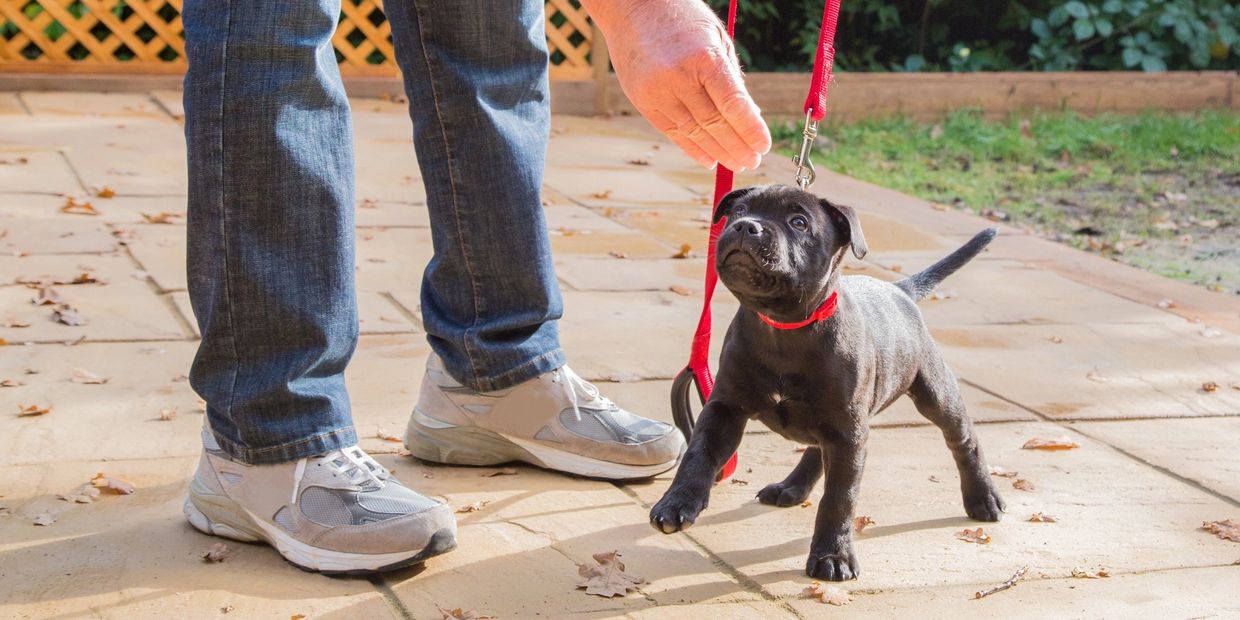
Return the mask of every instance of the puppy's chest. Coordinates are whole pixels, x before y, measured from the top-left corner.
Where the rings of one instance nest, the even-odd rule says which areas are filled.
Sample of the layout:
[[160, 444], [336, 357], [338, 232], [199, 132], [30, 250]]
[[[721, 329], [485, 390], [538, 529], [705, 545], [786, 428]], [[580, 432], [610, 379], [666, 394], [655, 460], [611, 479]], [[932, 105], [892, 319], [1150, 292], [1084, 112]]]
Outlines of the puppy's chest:
[[750, 416], [761, 422], [773, 431], [788, 439], [807, 444], [817, 444], [817, 431], [827, 422], [824, 418], [828, 413], [820, 403], [825, 396], [789, 383], [777, 384], [765, 386], [752, 396], [758, 401]]

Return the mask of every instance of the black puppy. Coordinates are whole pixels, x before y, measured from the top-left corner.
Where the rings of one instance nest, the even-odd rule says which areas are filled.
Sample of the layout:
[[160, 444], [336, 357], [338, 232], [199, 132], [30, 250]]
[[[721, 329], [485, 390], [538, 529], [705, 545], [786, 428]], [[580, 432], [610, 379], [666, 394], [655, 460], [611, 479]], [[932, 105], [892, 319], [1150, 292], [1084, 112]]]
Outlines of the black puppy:
[[834, 581], [856, 578], [860, 569], [852, 547], [852, 521], [864, 461], [869, 419], [908, 393], [920, 413], [941, 429], [959, 470], [966, 514], [981, 521], [998, 521], [1005, 505], [994, 488], [954, 376], [945, 364], [915, 303], [986, 247], [997, 231], [988, 228], [949, 256], [924, 271], [894, 284], [863, 276], [839, 276], [848, 249], [859, 259], [868, 252], [856, 212], [790, 186], [771, 185], [735, 190], [721, 201], [713, 219], [729, 218], [718, 242], [716, 258], [721, 280], [742, 303], [726, 335], [716, 385], [699, 418], [683, 460], [668, 491], [651, 511], [651, 525], [668, 534], [692, 525], [706, 506], [717, 472], [738, 447], [747, 421], [754, 417], [784, 437], [810, 446], [786, 480], [766, 486], [757, 496], [762, 503], [783, 506], [801, 504], [826, 470], [825, 492], [819, 506], [806, 572], [811, 577]]

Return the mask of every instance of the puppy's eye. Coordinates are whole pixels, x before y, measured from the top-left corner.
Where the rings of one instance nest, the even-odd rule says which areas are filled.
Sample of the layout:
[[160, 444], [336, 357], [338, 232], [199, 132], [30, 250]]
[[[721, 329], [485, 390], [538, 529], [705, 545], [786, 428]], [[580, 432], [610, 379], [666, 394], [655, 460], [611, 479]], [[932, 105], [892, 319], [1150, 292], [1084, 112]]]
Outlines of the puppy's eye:
[[808, 221], [806, 217], [802, 215], [796, 215], [789, 220], [790, 226], [799, 231], [804, 231], [808, 229]]
[[747, 205], [743, 204], [738, 204], [731, 209], [731, 214], [735, 217], [739, 217], [747, 212]]

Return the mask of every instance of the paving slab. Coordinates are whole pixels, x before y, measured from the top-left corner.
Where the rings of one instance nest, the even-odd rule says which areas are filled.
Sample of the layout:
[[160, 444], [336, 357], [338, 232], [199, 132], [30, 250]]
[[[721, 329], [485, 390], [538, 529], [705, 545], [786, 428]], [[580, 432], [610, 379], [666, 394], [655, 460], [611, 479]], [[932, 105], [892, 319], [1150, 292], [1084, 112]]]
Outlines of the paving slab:
[[559, 256], [554, 259], [557, 277], [570, 288], [582, 291], [676, 291], [700, 298], [704, 285], [705, 259], [648, 259], [603, 257]]
[[912, 616], [928, 620], [956, 620], [962, 617], [1029, 619], [1052, 618], [1223, 618], [1240, 615], [1240, 592], [1230, 585], [1236, 581], [1237, 566], [1116, 575], [1106, 579], [1041, 579], [1031, 574], [1016, 587], [975, 601], [976, 591], [998, 584], [980, 583], [974, 586], [957, 586], [856, 593], [848, 607], [827, 610], [818, 601], [794, 600], [788, 602], [806, 618], [833, 613], [873, 617], [895, 617]]
[[17, 93], [0, 93], [0, 115], [28, 115], [27, 110], [21, 102]]
[[[26, 147], [6, 144], [9, 140], [0, 136], [0, 159], [10, 163], [0, 164], [0, 184], [6, 204], [13, 199], [4, 194], [75, 194], [84, 190], [62, 153], [52, 148], [42, 147]], [[57, 202], [57, 208], [65, 202], [61, 197]]]
[[357, 188], [358, 200], [368, 199], [382, 201], [393, 201], [425, 203], [426, 193], [422, 183], [411, 137], [408, 132], [386, 139], [358, 140], [355, 149]]
[[[411, 294], [413, 301], [418, 298], [417, 292], [421, 290], [422, 277], [428, 263], [433, 255], [433, 246], [429, 229], [404, 228], [369, 228], [357, 230], [357, 260], [356, 283], [359, 291], [399, 291]], [[407, 300], [401, 298], [402, 305]]]
[[[1021, 450], [1029, 437], [1064, 435], [1063, 427], [1040, 422], [978, 425], [978, 433], [990, 464], [1012, 470], [1035, 485], [1035, 491], [1016, 491], [1008, 478], [995, 478], [1008, 507], [1002, 523], [978, 524], [965, 517], [953, 462], [939, 432], [934, 428], [878, 429], [871, 433], [857, 515], [868, 515], [876, 522], [855, 540], [862, 573], [859, 580], [845, 584], [848, 589], [879, 590], [1001, 583], [1023, 564], [1036, 573], [1068, 577], [1073, 567], [1105, 567], [1115, 574], [1179, 568], [1228, 565], [1236, 559], [1237, 546], [1198, 530], [1201, 522], [1235, 515], [1235, 506], [1135, 462], [1103, 444], [1075, 434], [1080, 449], [1063, 452]], [[690, 536], [776, 597], [795, 597], [810, 580], [803, 573], [820, 489], [811, 494], [812, 507], [773, 508], [759, 504], [753, 496], [766, 484], [782, 479], [800, 457], [793, 444], [774, 435], [747, 435], [740, 448], [740, 468], [734, 477], [749, 484], [725, 483], [715, 486], [710, 506], [688, 532], [672, 536]], [[658, 500], [669, 484], [666, 475], [650, 485], [629, 485], [647, 505]], [[980, 526], [994, 538], [988, 546], [958, 541], [954, 533]], [[1030, 523], [1028, 517], [1039, 510], [1058, 517], [1057, 523]]]
[[[387, 582], [416, 617], [430, 617], [436, 605], [447, 607], [463, 606], [501, 617], [529, 617], [551, 608], [558, 614], [579, 614], [598, 617], [667, 604], [755, 601], [758, 597], [718, 571], [709, 557], [689, 541], [669, 538], [656, 533], [646, 524], [645, 511], [630, 495], [608, 483], [563, 476], [528, 467], [516, 467], [516, 475], [484, 477], [496, 468], [460, 468], [428, 466], [407, 458], [384, 457], [383, 462], [400, 477], [459, 508], [477, 502], [488, 502], [476, 512], [458, 515], [460, 549], [428, 564], [426, 571], [411, 579], [390, 578]], [[579, 579], [576, 564], [588, 561], [592, 554], [620, 550], [628, 572], [647, 578], [640, 595], [609, 599], [588, 595], [575, 587]], [[477, 584], [474, 588], [462, 589], [463, 582]]]
[[699, 194], [684, 187], [651, 174], [639, 166], [629, 166], [629, 169], [617, 168], [585, 172], [580, 169], [548, 165], [544, 178], [546, 185], [584, 205], [594, 207], [624, 207], [657, 205], [671, 203], [692, 205]]
[[99, 93], [85, 92], [32, 91], [22, 93], [22, 98], [33, 116], [63, 116], [145, 118], [171, 121], [170, 117], [150, 95], [145, 93]]
[[1240, 378], [1240, 339], [1225, 333], [1206, 338], [1192, 325], [1128, 324], [1091, 324], [1083, 325], [1005, 325], [933, 326], [931, 331], [952, 368], [965, 381], [1054, 419], [1134, 418], [1230, 415], [1240, 412], [1240, 391], [1223, 388], [1209, 393], [1202, 388], [1207, 381], [1229, 386]]
[[[31, 303], [35, 290], [16, 284], [0, 286], [0, 337], [12, 343], [35, 342], [60, 342], [84, 337], [93, 341], [182, 339], [189, 336], [169, 304], [152, 290], [147, 283], [131, 277], [138, 269], [128, 257], [111, 255], [37, 255], [24, 257], [0, 256], [0, 272], [15, 277], [51, 276], [70, 279], [88, 272], [108, 283], [59, 286], [53, 287], [67, 303], [77, 310], [87, 324], [76, 326], [61, 324], [51, 317], [53, 306], [36, 306]], [[11, 321], [28, 324], [25, 328], [5, 327]]]
[[358, 228], [385, 227], [408, 227], [429, 228], [429, 214], [425, 203], [381, 201], [360, 201], [356, 210], [356, 220]]
[[[0, 596], [0, 616], [15, 618], [88, 617], [108, 618], [163, 617], [190, 618], [267, 617], [382, 618], [394, 617], [380, 594], [366, 580], [326, 578], [305, 573], [282, 560], [275, 551], [264, 545], [226, 542], [232, 553], [223, 563], [207, 564], [199, 555], [221, 539], [200, 534], [185, 522], [181, 509], [186, 487], [198, 459], [190, 458], [118, 461], [79, 460], [45, 465], [6, 468], [0, 475], [0, 487], [6, 491], [1, 501], [13, 513], [0, 519], [0, 577], [6, 585]], [[127, 496], [104, 496], [89, 505], [70, 505], [53, 497], [87, 482], [97, 471], [121, 477], [135, 484], [136, 492]], [[30, 518], [43, 511], [55, 512], [59, 519], [51, 526], [33, 526]], [[220, 609], [231, 606], [228, 617]]]
[[1240, 461], [1236, 455], [1236, 446], [1240, 446], [1240, 418], [1169, 419], [1090, 423], [1086, 422], [1073, 423], [1072, 427], [1096, 439], [1130, 453], [1136, 457], [1230, 498], [1240, 505]]
[[60, 215], [38, 210], [30, 206], [30, 202], [42, 202], [51, 197], [34, 195], [0, 195], [0, 204], [4, 204], [4, 211], [0, 213], [0, 254], [13, 255], [38, 254], [93, 254], [113, 252], [118, 249], [118, 240], [113, 237], [111, 228], [104, 222], [95, 217]]

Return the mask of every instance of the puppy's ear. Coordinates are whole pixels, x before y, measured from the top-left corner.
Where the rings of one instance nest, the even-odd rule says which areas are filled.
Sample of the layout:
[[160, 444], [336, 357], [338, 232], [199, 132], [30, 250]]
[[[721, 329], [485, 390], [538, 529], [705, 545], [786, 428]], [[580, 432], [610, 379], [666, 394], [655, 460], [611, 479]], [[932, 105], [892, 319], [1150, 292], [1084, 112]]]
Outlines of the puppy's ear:
[[820, 203], [831, 219], [836, 228], [843, 234], [850, 245], [854, 256], [859, 259], [864, 258], [868, 251], [868, 247], [863, 234], [859, 219], [854, 209], [847, 206], [834, 204], [824, 199], [820, 199]]
[[727, 215], [738, 200], [758, 189], [757, 187], [748, 187], [735, 190], [724, 196], [716, 207], [712, 219], [712, 223], [717, 223], [719, 220]]

